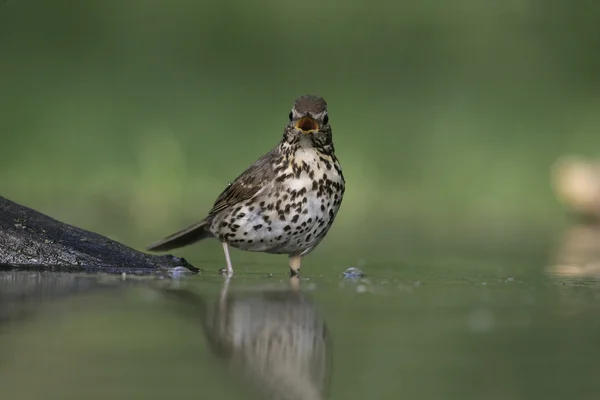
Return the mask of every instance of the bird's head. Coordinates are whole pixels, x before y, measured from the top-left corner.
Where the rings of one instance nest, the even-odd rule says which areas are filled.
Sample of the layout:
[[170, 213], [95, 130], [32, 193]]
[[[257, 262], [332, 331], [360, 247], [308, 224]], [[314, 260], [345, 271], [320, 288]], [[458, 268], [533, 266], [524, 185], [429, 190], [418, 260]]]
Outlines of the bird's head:
[[284, 138], [288, 143], [297, 143], [304, 147], [321, 147], [331, 145], [332, 139], [332, 134], [327, 109], [327, 103], [323, 98], [311, 95], [305, 95], [296, 99], [292, 108], [289, 114], [289, 122], [285, 129]]

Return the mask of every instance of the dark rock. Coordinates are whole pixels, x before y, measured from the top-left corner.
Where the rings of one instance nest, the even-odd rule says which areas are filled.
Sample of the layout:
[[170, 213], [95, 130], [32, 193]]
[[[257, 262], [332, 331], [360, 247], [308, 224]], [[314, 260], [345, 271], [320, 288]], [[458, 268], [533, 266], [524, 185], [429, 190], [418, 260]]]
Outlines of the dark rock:
[[67, 271], [86, 270], [90, 269], [116, 273], [123, 272], [131, 272], [146, 273], [161, 270], [168, 270], [179, 267], [184, 267], [195, 272], [200, 271], [184, 259], [168, 255], [158, 256], [141, 252], [97, 234], [60, 222], [34, 210], [15, 203], [0, 196], [0, 264], [5, 264], [3, 268], [12, 267], [23, 269]]

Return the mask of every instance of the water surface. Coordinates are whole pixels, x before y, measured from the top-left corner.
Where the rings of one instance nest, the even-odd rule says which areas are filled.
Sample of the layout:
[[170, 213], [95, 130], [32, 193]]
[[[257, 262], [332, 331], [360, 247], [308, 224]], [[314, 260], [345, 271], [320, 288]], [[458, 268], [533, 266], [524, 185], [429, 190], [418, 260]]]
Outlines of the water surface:
[[342, 274], [311, 275], [319, 261], [315, 256], [301, 281], [290, 281], [283, 267], [264, 266], [243, 269], [229, 281], [216, 273], [221, 264], [209, 265], [202, 274], [176, 279], [127, 275], [3, 272], [0, 281], [0, 397], [4, 399], [82, 399], [134, 398], [291, 399], [505, 399], [558, 398], [596, 399], [600, 394], [598, 358], [600, 354], [600, 282], [592, 275], [566, 274], [558, 265], [548, 274], [548, 266], [474, 259], [455, 268], [405, 264], [361, 264], [365, 277], [346, 277]]

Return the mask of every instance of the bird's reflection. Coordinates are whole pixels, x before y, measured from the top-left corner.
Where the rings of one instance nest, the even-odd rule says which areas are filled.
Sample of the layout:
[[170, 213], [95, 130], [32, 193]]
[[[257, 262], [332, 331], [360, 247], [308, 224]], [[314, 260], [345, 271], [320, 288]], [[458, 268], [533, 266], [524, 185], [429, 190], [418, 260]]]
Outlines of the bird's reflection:
[[124, 279], [118, 276], [86, 276], [64, 273], [36, 273], [7, 271], [0, 273], [0, 324], [36, 314], [42, 305], [74, 296], [101, 291], [105, 293], [116, 293], [128, 288], [141, 285], [164, 294], [175, 302], [179, 311], [186, 312], [193, 318], [201, 321], [204, 333], [210, 346], [235, 374], [239, 374], [255, 387], [262, 397], [283, 400], [313, 400], [325, 398], [328, 394], [331, 369], [331, 339], [325, 321], [318, 309], [300, 289], [299, 277], [291, 277], [287, 287], [276, 289], [266, 289], [232, 290], [231, 279], [226, 280], [219, 294], [211, 298], [183, 288], [186, 280]]
[[185, 291], [169, 291], [180, 299], [187, 299], [203, 305], [203, 325], [207, 339], [215, 353], [226, 362], [233, 373], [240, 374], [264, 396], [271, 399], [289, 400], [312, 399], [321, 399], [327, 396], [331, 366], [331, 341], [326, 324], [318, 309], [301, 291], [298, 277], [291, 277], [288, 289], [274, 290], [251, 290], [244, 292], [233, 292], [230, 287], [230, 279], [226, 280], [219, 297], [210, 303], [198, 296]]

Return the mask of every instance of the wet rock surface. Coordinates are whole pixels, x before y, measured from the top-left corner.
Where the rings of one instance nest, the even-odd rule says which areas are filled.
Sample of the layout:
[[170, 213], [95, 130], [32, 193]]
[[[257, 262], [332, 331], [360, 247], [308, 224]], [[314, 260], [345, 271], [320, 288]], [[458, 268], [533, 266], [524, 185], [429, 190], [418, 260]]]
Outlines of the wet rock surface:
[[195, 272], [200, 271], [184, 259], [168, 255], [158, 256], [141, 252], [105, 237], [56, 220], [34, 210], [0, 197], [0, 264], [4, 264], [4, 268], [16, 268], [46, 270], [72, 270], [101, 269], [108, 272], [120, 272], [166, 270], [183, 267]]

